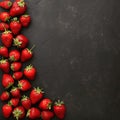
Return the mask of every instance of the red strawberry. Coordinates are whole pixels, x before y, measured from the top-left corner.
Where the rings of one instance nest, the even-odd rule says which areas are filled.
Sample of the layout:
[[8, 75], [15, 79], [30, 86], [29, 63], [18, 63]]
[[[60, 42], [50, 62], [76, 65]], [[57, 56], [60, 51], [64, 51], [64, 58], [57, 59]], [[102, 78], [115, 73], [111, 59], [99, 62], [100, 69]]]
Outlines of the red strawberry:
[[12, 17], [24, 14], [27, 8], [26, 3], [25, 4], [24, 0], [18, 0], [14, 2], [11, 9], [10, 10], [10, 14]]
[[21, 96], [20, 89], [16, 87], [12, 87], [11, 91], [10, 92], [13, 97], [15, 97], [20, 98]]
[[11, 70], [17, 72], [15, 71], [19, 71], [20, 70], [22, 66], [21, 62], [14, 62], [12, 63], [11, 64]]
[[4, 0], [6, 1], [1, 1], [0, 3], [0, 7], [4, 8], [5, 9], [10, 9], [11, 5], [12, 7], [12, 2], [9, 0]]
[[66, 108], [63, 101], [57, 100], [59, 101], [55, 102], [55, 105], [53, 107], [54, 112], [57, 117], [62, 120], [63, 119], [64, 119], [66, 111]]
[[9, 48], [10, 47], [11, 47], [13, 39], [13, 35], [12, 35], [11, 31], [6, 31], [4, 32], [3, 32], [1, 36], [1, 40], [4, 45], [5, 46]]
[[14, 17], [10, 23], [10, 28], [14, 35], [20, 34], [19, 33], [21, 30], [22, 26], [17, 17]]
[[20, 52], [17, 50], [11, 50], [9, 54], [9, 59], [12, 61], [18, 61], [20, 58]]
[[43, 90], [38, 87], [36, 88], [35, 88], [30, 92], [30, 96], [31, 102], [32, 104], [36, 104], [38, 102], [43, 98], [43, 93], [45, 92], [41, 91]]
[[39, 108], [42, 110], [50, 110], [51, 108], [52, 101], [50, 99], [46, 98], [44, 98], [39, 104]]
[[40, 118], [40, 114], [41, 114], [40, 110], [38, 108], [32, 107], [32, 108], [28, 110], [27, 115], [28, 118], [29, 116], [29, 119], [36, 119]]
[[1, 12], [0, 15], [0, 20], [4, 22], [7, 22], [10, 18], [10, 14], [7, 12]]
[[13, 43], [14, 41], [14, 46], [17, 46], [18, 48], [22, 48], [22, 49], [26, 47], [28, 45], [28, 41], [27, 37], [23, 36], [25, 35], [19, 34], [21, 35], [16, 35], [18, 36], [14, 39]]
[[4, 46], [0, 46], [0, 56], [5, 57], [7, 58], [9, 53], [8, 52], [8, 48]]
[[3, 87], [7, 88], [11, 87], [14, 83], [14, 80], [11, 75], [7, 74], [3, 74], [2, 79], [2, 83]]
[[23, 74], [22, 72], [14, 72], [13, 74], [13, 78], [16, 80], [20, 80], [22, 78]]
[[36, 71], [36, 69], [31, 65], [27, 66], [24, 70], [24, 74], [28, 79], [33, 80], [35, 79]]
[[2, 101], [4, 101], [8, 100], [10, 96], [9, 92], [6, 91], [2, 92], [2, 93], [0, 97]]
[[27, 80], [23, 79], [18, 82], [18, 86], [21, 91], [27, 91], [32, 87], [30, 82]]
[[8, 104], [4, 104], [2, 107], [2, 111], [3, 115], [5, 118], [9, 118], [12, 112], [12, 106]]
[[32, 50], [35, 46], [34, 46], [30, 49], [26, 48], [22, 50], [21, 55], [21, 61], [24, 62], [25, 62], [31, 59], [33, 55]]
[[41, 116], [42, 120], [50, 120], [54, 117], [54, 113], [50, 111], [46, 110], [48, 111], [43, 111], [41, 112]]
[[31, 108], [31, 102], [30, 98], [24, 95], [21, 100], [21, 103], [23, 107], [27, 110]]
[[31, 19], [30, 15], [23, 15], [20, 17], [20, 21], [23, 27], [28, 27], [31, 21]]
[[6, 30], [9, 29], [9, 25], [7, 23], [1, 22], [0, 23], [0, 31], [5, 31], [6, 28]]
[[17, 120], [21, 119], [25, 117], [25, 110], [23, 106], [19, 106], [15, 108], [14, 108], [13, 112], [12, 112], [14, 117], [17, 119], [15, 120]]
[[7, 59], [3, 59], [1, 60], [0, 61], [0, 68], [3, 72], [8, 73], [9, 73], [10, 69], [10, 64]]
[[19, 102], [19, 98], [11, 98], [11, 101], [10, 99], [9, 104], [13, 106], [14, 107], [18, 106]]

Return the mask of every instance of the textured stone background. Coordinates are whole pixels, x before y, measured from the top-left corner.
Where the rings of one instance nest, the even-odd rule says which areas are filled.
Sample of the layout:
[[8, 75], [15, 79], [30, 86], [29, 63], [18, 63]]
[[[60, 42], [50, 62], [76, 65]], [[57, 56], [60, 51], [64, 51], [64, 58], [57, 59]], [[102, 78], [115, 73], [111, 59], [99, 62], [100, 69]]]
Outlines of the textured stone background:
[[[45, 91], [48, 97], [54, 99], [58, 97], [62, 98], [65, 102], [67, 107], [67, 114], [65, 120], [120, 120], [120, 33], [120, 0], [26, 0], [28, 7], [28, 13], [32, 16], [32, 21], [31, 26], [27, 29], [25, 29], [21, 32], [26, 35], [30, 40], [29, 48], [34, 44], [37, 46], [34, 50], [34, 58], [28, 63], [33, 63], [37, 68], [38, 73], [36, 79], [33, 83], [33, 86], [41, 86]], [[5, 120], [3, 119], [0, 112], [0, 120]], [[0, 101], [0, 107], [3, 105]], [[0, 92], [2, 92], [2, 88], [0, 83], [1, 88]], [[0, 77], [2, 74], [0, 71]]]

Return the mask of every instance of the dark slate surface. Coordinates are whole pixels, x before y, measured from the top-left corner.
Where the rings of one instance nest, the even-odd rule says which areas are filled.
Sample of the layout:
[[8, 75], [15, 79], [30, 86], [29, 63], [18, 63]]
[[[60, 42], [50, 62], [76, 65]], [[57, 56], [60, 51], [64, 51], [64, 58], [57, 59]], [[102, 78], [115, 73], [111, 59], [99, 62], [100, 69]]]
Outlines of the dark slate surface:
[[[27, 64], [32, 63], [37, 67], [37, 75], [36, 79], [33, 83], [34, 86], [41, 86], [45, 91], [47, 95], [46, 96], [54, 99], [59, 97], [65, 101], [67, 108], [67, 112], [65, 120], [120, 120], [120, 73], [120, 19], [120, 0], [26, 0], [28, 7], [28, 12], [32, 17], [32, 25], [27, 29], [25, 29], [21, 32], [26, 35], [30, 40], [29, 48], [34, 44], [37, 46], [34, 50], [34, 58]], [[5, 120], [3, 119], [0, 112], [0, 120]], [[1, 88], [0, 92], [2, 92], [2, 88], [0, 83]], [[2, 74], [0, 71], [0, 77]], [[0, 107], [2, 104], [0, 101]]]

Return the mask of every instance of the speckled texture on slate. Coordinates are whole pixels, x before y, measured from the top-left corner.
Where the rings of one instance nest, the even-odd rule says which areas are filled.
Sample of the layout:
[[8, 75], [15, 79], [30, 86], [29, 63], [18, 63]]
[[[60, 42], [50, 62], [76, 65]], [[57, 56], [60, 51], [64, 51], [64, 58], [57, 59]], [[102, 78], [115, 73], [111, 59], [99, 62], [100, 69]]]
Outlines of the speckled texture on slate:
[[[65, 101], [67, 108], [67, 114], [65, 120], [120, 120], [120, 6], [120, 0], [26, 0], [28, 7], [28, 12], [32, 17], [32, 24], [28, 29], [24, 29], [21, 33], [25, 34], [30, 40], [29, 48], [34, 44], [37, 46], [34, 50], [34, 58], [28, 63], [33, 63], [37, 68], [38, 73], [36, 79], [33, 83], [34, 87], [38, 85], [45, 89], [46, 94], [51, 98], [55, 98], [60, 97]], [[0, 112], [0, 120], [5, 120], [3, 119]], [[3, 89], [0, 83], [1, 91]], [[2, 74], [0, 71], [0, 77]], [[0, 107], [2, 104], [0, 101]]]

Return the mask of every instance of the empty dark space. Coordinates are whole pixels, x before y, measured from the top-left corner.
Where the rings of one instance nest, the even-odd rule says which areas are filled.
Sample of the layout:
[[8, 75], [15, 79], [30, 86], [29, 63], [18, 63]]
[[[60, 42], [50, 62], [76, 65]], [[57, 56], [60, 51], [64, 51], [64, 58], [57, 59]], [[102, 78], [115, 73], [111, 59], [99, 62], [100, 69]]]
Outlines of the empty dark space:
[[[35, 43], [36, 47], [33, 51], [34, 51], [34, 56], [32, 60], [24, 65], [33, 64], [37, 69], [37, 73], [36, 80], [32, 82], [34, 87], [39, 86], [43, 88], [46, 93], [45, 97], [49, 97], [52, 99], [61, 98], [65, 103], [67, 108], [67, 112], [65, 120], [119, 120], [120, 118], [120, 0], [26, 0], [28, 7], [28, 12], [32, 18], [32, 22], [29, 28], [23, 30], [22, 33], [28, 37], [30, 41], [29, 48]], [[0, 83], [0, 93], [2, 93], [3, 89], [2, 85]], [[0, 119], [5, 120], [2, 116], [2, 114], [0, 111]], [[2, 107], [3, 102], [0, 102], [0, 107]], [[0, 72], [0, 76], [2, 77], [2, 72]], [[57, 118], [53, 119], [57, 120]], [[13, 120], [12, 118], [9, 119]]]

